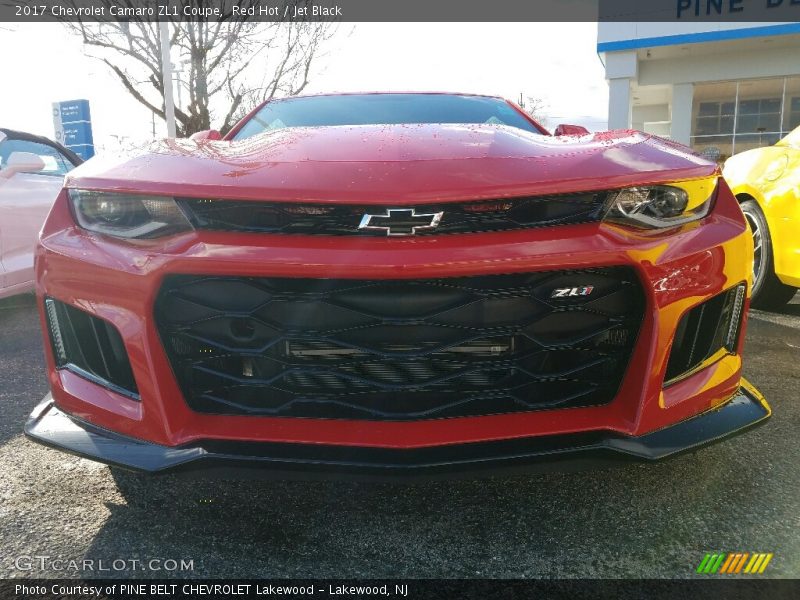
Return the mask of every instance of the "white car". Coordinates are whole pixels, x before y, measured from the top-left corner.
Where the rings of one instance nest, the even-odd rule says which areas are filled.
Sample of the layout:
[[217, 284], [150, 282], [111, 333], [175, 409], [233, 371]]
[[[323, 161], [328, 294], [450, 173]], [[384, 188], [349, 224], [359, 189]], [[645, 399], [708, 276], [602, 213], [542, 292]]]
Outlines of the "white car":
[[39, 230], [62, 187], [64, 175], [82, 162], [81, 158], [61, 145], [42, 137], [6, 129], [0, 129], [0, 299], [32, 290], [34, 286], [34, 250]]

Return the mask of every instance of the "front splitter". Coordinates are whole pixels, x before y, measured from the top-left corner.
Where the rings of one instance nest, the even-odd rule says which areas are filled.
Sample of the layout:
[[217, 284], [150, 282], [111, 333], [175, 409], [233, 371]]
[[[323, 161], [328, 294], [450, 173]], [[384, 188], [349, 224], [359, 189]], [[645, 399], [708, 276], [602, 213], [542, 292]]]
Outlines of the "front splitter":
[[39, 443], [89, 459], [135, 471], [154, 474], [173, 473], [237, 478], [255, 476], [283, 479], [390, 479], [490, 476], [512, 472], [582, 469], [634, 461], [657, 461], [719, 441], [765, 422], [771, 414], [769, 406], [757, 391], [744, 380], [737, 394], [720, 406], [666, 428], [640, 436], [624, 436], [602, 431], [410, 449], [397, 449], [301, 444], [207, 440], [181, 447], [163, 446], [124, 436], [73, 418], [58, 409], [49, 393], [31, 414], [25, 426], [25, 434]]

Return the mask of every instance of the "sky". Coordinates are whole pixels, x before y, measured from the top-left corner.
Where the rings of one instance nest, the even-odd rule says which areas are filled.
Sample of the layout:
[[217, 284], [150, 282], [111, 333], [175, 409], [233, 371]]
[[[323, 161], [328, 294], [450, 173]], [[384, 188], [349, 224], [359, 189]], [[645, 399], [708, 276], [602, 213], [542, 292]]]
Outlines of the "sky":
[[[608, 93], [603, 67], [596, 52], [597, 23], [369, 23], [365, 24], [343, 24], [314, 71], [307, 92], [384, 90], [388, 91], [432, 90], [497, 94], [517, 101], [521, 95], [542, 99], [548, 128], [561, 123], [583, 124], [593, 131], [606, 128]], [[84, 98], [90, 101], [95, 142], [99, 150], [151, 140], [153, 131], [152, 114], [130, 97], [104, 63], [85, 55], [80, 40], [58, 23], [0, 24], [0, 61], [3, 84], [0, 96], [0, 126], [53, 137], [51, 102]], [[167, 133], [163, 122], [156, 119], [156, 136]]]

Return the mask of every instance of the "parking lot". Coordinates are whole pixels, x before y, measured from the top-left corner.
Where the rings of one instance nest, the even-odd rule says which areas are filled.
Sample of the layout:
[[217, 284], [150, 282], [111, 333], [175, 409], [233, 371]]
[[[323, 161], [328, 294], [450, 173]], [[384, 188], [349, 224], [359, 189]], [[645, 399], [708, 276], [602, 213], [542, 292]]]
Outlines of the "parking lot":
[[[740, 437], [664, 463], [576, 473], [560, 473], [475, 481], [451, 481], [404, 485], [328, 482], [215, 482], [121, 476], [103, 466], [41, 447], [25, 439], [21, 432], [26, 416], [47, 391], [39, 324], [32, 296], [22, 296], [0, 302], [0, 577], [62, 576], [335, 577], [613, 577], [640, 578], [692, 576], [705, 552], [774, 552], [766, 577], [800, 577], [800, 445], [800, 295], [780, 313], [751, 312], [746, 351], [746, 375], [765, 395], [775, 411], [770, 423]], [[69, 560], [91, 559], [94, 571], [63, 571]], [[98, 565], [126, 560], [124, 569], [98, 572]], [[190, 567], [167, 569], [184, 559]]]

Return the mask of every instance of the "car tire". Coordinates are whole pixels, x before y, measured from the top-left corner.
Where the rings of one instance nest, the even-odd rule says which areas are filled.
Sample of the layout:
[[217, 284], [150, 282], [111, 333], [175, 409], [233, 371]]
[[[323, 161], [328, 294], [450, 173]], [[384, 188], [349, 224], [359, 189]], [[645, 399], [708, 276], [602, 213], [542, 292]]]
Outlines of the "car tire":
[[754, 308], [767, 309], [779, 309], [792, 299], [797, 291], [797, 289], [782, 283], [775, 274], [771, 238], [766, 220], [756, 200], [747, 200], [741, 203], [741, 207], [746, 219], [753, 238], [755, 251], [754, 276], [751, 304]]

